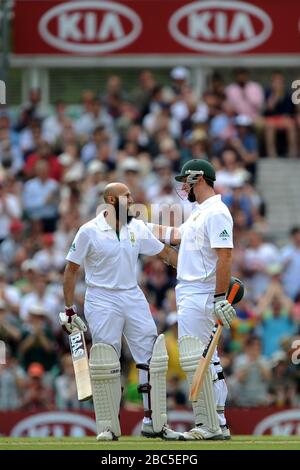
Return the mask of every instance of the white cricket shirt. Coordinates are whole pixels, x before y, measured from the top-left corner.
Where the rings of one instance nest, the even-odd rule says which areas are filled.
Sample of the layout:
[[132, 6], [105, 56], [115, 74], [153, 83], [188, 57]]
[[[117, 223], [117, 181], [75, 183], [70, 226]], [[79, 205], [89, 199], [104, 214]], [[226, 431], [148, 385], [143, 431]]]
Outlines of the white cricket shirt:
[[181, 285], [191, 285], [195, 284], [203, 293], [214, 292], [216, 280], [216, 272], [217, 256], [215, 248], [233, 248], [233, 223], [231, 215], [227, 207], [222, 201], [220, 195], [216, 195], [209, 198], [201, 204], [197, 204], [194, 210], [186, 222], [180, 227], [181, 241], [179, 251], [177, 271], [178, 287]]
[[122, 226], [118, 237], [115, 230], [106, 222], [103, 211], [98, 216], [82, 226], [77, 233], [66, 258], [68, 260], [80, 265], [83, 261], [85, 272], [85, 280], [88, 287], [100, 287], [110, 289], [130, 289], [137, 286], [137, 263], [139, 254], [149, 255], [150, 256], [158, 254], [163, 250], [164, 246], [152, 233], [144, 223], [143, 221], [134, 219], [127, 225]]

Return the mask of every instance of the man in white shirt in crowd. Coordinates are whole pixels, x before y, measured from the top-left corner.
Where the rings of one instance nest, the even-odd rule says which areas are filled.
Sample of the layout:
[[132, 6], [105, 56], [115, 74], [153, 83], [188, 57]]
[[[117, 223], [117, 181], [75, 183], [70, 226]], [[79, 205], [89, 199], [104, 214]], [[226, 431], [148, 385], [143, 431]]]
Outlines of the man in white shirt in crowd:
[[119, 183], [111, 183], [106, 186], [104, 193], [106, 208], [93, 219], [79, 229], [67, 257], [68, 262], [65, 270], [64, 279], [65, 312], [60, 313], [60, 323], [69, 333], [77, 329], [86, 330], [85, 324], [77, 314], [74, 305], [74, 292], [77, 273], [81, 264], [84, 263], [85, 277], [87, 287], [85, 299], [84, 311], [92, 336], [93, 345], [90, 354], [91, 378], [98, 436], [96, 440], [115, 440], [121, 433], [118, 415], [121, 397], [120, 368], [119, 361], [122, 335], [125, 337], [140, 374], [140, 382], [139, 391], [143, 394], [145, 413], [141, 433], [146, 437], [158, 437], [168, 440], [180, 440], [183, 434], [171, 430], [167, 425], [166, 406], [166, 377], [168, 358], [163, 335], [157, 336], [157, 330], [147, 302], [143, 293], [137, 284], [137, 264], [139, 254], [151, 256], [157, 255], [167, 263], [176, 266], [177, 262], [177, 252], [170, 247], [165, 246], [154, 237], [143, 221], [134, 219], [130, 214], [130, 208], [133, 203], [131, 193], [126, 185]]

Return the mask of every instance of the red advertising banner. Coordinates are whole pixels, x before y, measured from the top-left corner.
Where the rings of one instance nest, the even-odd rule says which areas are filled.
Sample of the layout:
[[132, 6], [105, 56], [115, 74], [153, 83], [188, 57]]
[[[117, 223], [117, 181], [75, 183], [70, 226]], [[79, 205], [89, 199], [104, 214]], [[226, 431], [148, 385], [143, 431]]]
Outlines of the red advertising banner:
[[[96, 434], [96, 428], [94, 416], [92, 412], [55, 410], [34, 413], [24, 412], [0, 412], [0, 436], [25, 437], [44, 437], [53, 436], [57, 437], [68, 436], [79, 437]], [[228, 422], [233, 435], [252, 435], [300, 435], [300, 408], [279, 410], [274, 408], [229, 408], [226, 413]], [[121, 413], [121, 426], [123, 435], [139, 435], [143, 416], [143, 412], [123, 409]], [[169, 422], [172, 428], [179, 431], [185, 431], [193, 427], [193, 416], [191, 410], [183, 408], [168, 413]]]
[[293, 0], [253, 0], [249, 1], [229, 0], [199, 0], [195, 1], [173, 0], [39, 0], [15, 0], [14, 35], [14, 54], [96, 56], [122, 54], [147, 55], [183, 54], [213, 56], [265, 54], [279, 54], [283, 55], [300, 54], [300, 3]]

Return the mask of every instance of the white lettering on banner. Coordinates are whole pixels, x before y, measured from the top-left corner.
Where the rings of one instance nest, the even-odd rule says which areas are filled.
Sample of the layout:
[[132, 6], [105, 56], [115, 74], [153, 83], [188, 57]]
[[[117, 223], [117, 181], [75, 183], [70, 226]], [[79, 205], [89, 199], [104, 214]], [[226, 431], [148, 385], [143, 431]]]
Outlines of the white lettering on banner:
[[298, 365], [300, 362], [300, 340], [294, 340], [292, 344], [292, 349], [295, 349], [291, 357], [292, 362], [294, 365]]
[[255, 31], [250, 18], [249, 16], [243, 13], [239, 13], [234, 16], [234, 19], [231, 28], [228, 34], [229, 39], [233, 41], [235, 40], [239, 40], [240, 38], [244, 38], [249, 39], [254, 37], [255, 35]]
[[142, 31], [142, 23], [140, 18], [133, 10], [126, 6], [115, 2], [111, 2], [104, 0], [80, 0], [66, 2], [49, 9], [40, 19], [38, 27], [39, 33], [45, 42], [52, 46], [64, 52], [83, 53], [93, 54], [94, 53], [105, 53], [124, 48], [136, 40]]
[[75, 13], [70, 15], [64, 14], [58, 17], [58, 35], [63, 39], [71, 39], [76, 40], [78, 41], [82, 39], [82, 34], [78, 26], [78, 24], [81, 18], [81, 16], [79, 13]]
[[[170, 33], [175, 40], [188, 48], [204, 52], [214, 52], [222, 54], [232, 52], [232, 53], [250, 50], [264, 43], [271, 35], [273, 28], [272, 20], [266, 12], [257, 7], [245, 2], [232, 0], [207, 0], [190, 3], [180, 8], [173, 14], [169, 22], [169, 29]], [[184, 25], [186, 22], [186, 31], [184, 31]]]
[[122, 38], [125, 34], [124, 30], [123, 29], [119, 18], [116, 14], [112, 13], [107, 13], [109, 14], [106, 14], [103, 20], [103, 24], [101, 29], [99, 31], [99, 39], [103, 40], [107, 40], [111, 36], [115, 38], [116, 39]]
[[0, 80], [0, 105], [5, 105], [6, 103], [6, 85], [4, 81]]

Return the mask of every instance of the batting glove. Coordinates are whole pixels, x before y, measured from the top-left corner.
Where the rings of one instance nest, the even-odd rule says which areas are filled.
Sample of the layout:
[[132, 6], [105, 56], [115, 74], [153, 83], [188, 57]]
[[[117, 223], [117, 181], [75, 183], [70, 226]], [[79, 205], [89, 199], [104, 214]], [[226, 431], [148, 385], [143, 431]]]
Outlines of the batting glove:
[[214, 296], [214, 313], [216, 317], [222, 324], [226, 329], [230, 329], [231, 324], [234, 319], [236, 316], [236, 312], [234, 308], [232, 306], [226, 299], [226, 294], [218, 294]]
[[60, 324], [64, 330], [65, 331], [69, 334], [70, 334], [76, 330], [87, 331], [87, 327], [81, 318], [77, 315], [76, 311], [76, 307], [74, 305], [70, 307], [65, 307], [65, 312], [60, 312], [59, 315], [59, 320]]

